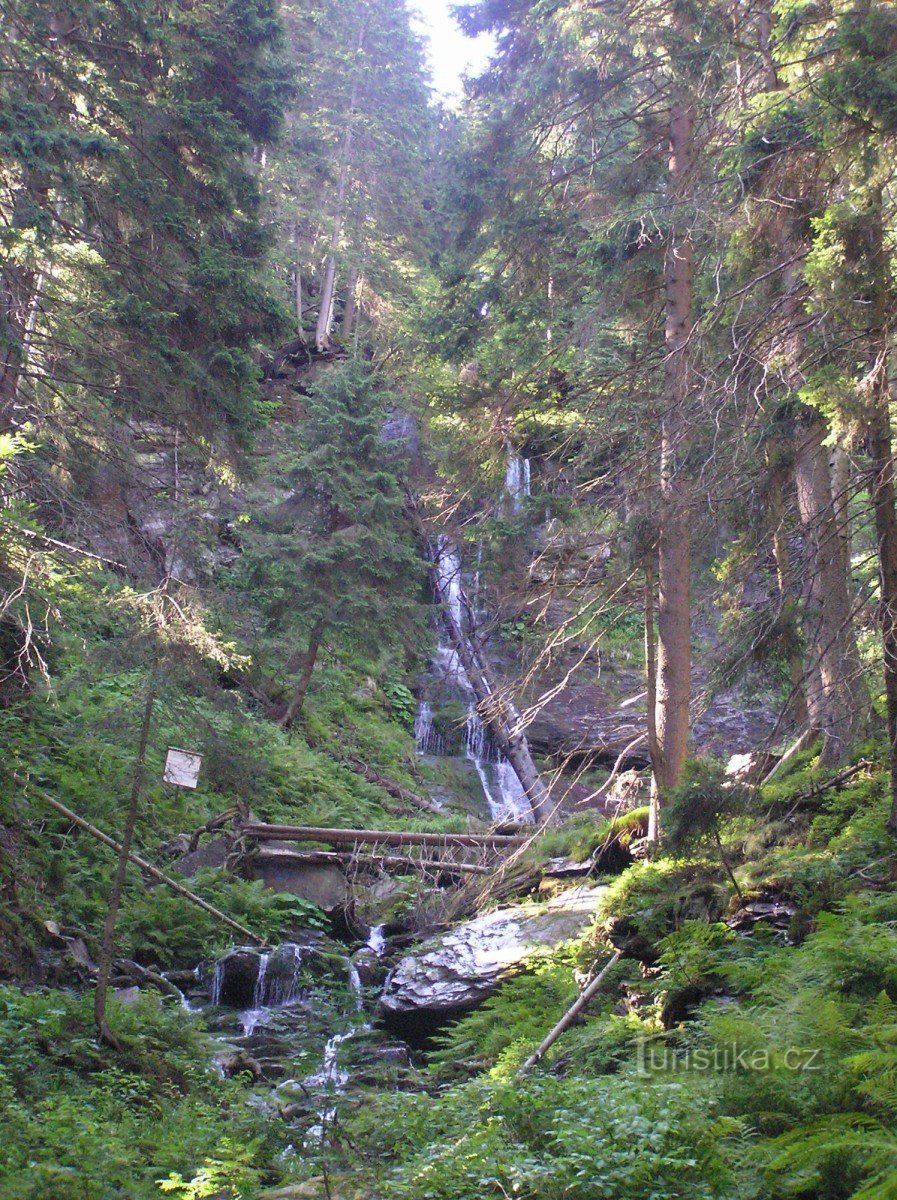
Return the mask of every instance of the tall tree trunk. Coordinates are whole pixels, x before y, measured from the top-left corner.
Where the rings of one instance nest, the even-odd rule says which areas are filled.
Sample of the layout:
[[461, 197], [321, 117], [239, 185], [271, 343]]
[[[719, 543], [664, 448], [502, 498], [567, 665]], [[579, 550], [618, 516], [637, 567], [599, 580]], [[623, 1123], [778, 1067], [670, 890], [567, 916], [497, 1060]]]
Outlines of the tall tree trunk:
[[125, 827], [120, 846], [118, 861], [109, 900], [104, 926], [97, 981], [94, 997], [94, 1019], [99, 1039], [120, 1050], [120, 1045], [108, 1025], [106, 1014], [108, 988], [114, 954], [116, 923], [124, 888], [137, 819], [140, 794], [142, 789], [145, 761], [156, 691], [155, 672], [147, 689], [138, 747], [134, 766]]
[[347, 343], [351, 337], [355, 326], [358, 308], [358, 296], [359, 272], [357, 267], [353, 266], [350, 270], [348, 280], [346, 301], [340, 331], [343, 342]]
[[302, 670], [292, 698], [283, 717], [280, 722], [282, 728], [289, 730], [301, 714], [313, 674], [321, 644], [326, 627], [326, 623], [322, 619], [313, 628], [309, 638], [309, 642], [302, 661]]
[[654, 785], [661, 803], [665, 794], [678, 784], [687, 752], [690, 723], [691, 677], [691, 573], [690, 494], [685, 461], [689, 446], [690, 426], [689, 400], [691, 391], [690, 351], [693, 317], [693, 246], [687, 202], [693, 179], [694, 133], [694, 109], [692, 100], [679, 87], [673, 99], [669, 128], [670, 160], [669, 165], [670, 197], [677, 210], [665, 257], [664, 270], [666, 323], [665, 327], [664, 404], [660, 442], [660, 525], [658, 546], [657, 671], [656, 722], [659, 760], [654, 771]]
[[867, 446], [872, 465], [872, 494], [877, 538], [880, 588], [879, 611], [883, 648], [883, 663], [892, 801], [888, 829], [897, 837], [897, 515], [895, 511], [894, 462], [890, 407], [892, 397], [889, 377], [888, 280], [890, 266], [885, 242], [882, 209], [882, 194], [880, 188], [873, 197], [873, 209], [868, 228], [869, 254], [873, 287], [870, 328], [870, 370], [865, 383]]
[[[329, 348], [332, 328], [338, 253], [344, 221], [353, 143], [355, 112], [358, 100], [358, 72], [356, 71], [346, 116], [346, 126], [340, 153], [340, 169], [337, 196], [323, 283], [321, 288], [320, 305], [315, 337], [316, 347], [320, 353]], [[356, 57], [360, 62], [363, 49], [367, 26], [367, 19], [363, 14], [360, 24]]]
[[[644, 603], [644, 626], [647, 702], [647, 741], [653, 777], [657, 778], [661, 769], [661, 761], [656, 722], [656, 684], [657, 680], [654, 579], [654, 565], [653, 556], [649, 556], [645, 562]], [[648, 831], [649, 845], [658, 842], [660, 832], [659, 791], [653, 786], [651, 792]]]
[[6, 344], [0, 356], [0, 432], [13, 432], [22, 422], [15, 414], [23, 377], [26, 373], [40, 304], [43, 275], [20, 263], [9, 262], [0, 275], [0, 341]]
[[828, 431], [826, 423], [814, 410], [804, 412], [796, 430], [795, 473], [799, 508], [806, 547], [806, 565], [804, 630], [812, 662], [807, 675], [807, 700], [810, 722], [824, 736], [820, 762], [831, 766], [841, 761], [855, 746], [866, 724], [868, 703], [855, 636], [844, 543], [838, 528], [833, 498], [829, 454], [824, 444]]
[[850, 457], [839, 439], [830, 449], [830, 459], [833, 505], [836, 529], [841, 542], [841, 556], [846, 572], [848, 591], [851, 589], [852, 537], [851, 538], [849, 505], [850, 497]]
[[798, 728], [804, 727], [808, 720], [803, 656], [798, 645], [798, 632], [794, 611], [797, 595], [789, 550], [785, 514], [783, 476], [786, 468], [773, 468], [768, 487], [768, 511], [773, 553], [776, 569], [780, 608], [784, 617], [788, 620], [788, 638], [794, 644], [789, 644], [787, 654], [790, 684], [790, 704], [793, 721]]

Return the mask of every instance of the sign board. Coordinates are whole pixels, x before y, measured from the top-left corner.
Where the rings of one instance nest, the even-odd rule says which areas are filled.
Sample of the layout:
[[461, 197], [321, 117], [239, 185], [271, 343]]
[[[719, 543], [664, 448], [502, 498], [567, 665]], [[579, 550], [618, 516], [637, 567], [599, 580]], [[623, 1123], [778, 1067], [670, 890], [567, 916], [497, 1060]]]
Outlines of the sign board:
[[198, 779], [202, 762], [202, 755], [170, 747], [167, 754], [163, 776], [163, 782], [184, 788], [195, 789], [198, 783]]

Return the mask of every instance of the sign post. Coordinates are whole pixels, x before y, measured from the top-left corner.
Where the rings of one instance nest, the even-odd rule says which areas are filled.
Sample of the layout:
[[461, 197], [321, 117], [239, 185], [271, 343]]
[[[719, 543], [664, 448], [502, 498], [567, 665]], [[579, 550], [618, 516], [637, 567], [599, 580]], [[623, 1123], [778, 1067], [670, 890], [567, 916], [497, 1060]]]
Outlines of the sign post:
[[163, 777], [163, 782], [189, 789], [196, 789], [202, 762], [202, 755], [172, 747], [168, 747]]

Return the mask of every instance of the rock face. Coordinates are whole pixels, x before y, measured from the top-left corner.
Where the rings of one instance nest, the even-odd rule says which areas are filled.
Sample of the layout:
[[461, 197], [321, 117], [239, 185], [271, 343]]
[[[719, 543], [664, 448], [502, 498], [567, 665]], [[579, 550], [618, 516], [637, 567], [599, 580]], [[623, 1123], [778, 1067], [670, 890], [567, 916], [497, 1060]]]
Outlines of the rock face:
[[531, 903], [498, 910], [423, 942], [415, 952], [403, 958], [388, 977], [378, 1007], [378, 1016], [388, 1026], [411, 1038], [425, 1036], [447, 1020], [475, 1007], [535, 951], [556, 946], [582, 933], [594, 917], [604, 888], [583, 886], [567, 890], [546, 904]]

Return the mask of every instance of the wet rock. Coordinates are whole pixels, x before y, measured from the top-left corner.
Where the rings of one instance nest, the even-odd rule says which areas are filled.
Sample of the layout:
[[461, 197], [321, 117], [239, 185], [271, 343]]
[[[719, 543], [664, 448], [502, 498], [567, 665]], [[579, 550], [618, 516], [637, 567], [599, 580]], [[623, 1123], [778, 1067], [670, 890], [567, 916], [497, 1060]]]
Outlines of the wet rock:
[[579, 861], [574, 859], [561, 857], [550, 859], [545, 863], [543, 870], [546, 877], [552, 879], [567, 879], [588, 876], [593, 868], [591, 860]]
[[603, 888], [574, 887], [545, 904], [525, 904], [499, 910], [460, 925], [448, 933], [424, 941], [416, 951], [403, 958], [389, 976], [378, 1006], [378, 1016], [385, 1024], [411, 1038], [426, 1035], [448, 1019], [470, 1009], [487, 997], [503, 979], [521, 967], [526, 958], [541, 948], [552, 948], [582, 933], [594, 917]]
[[248, 1074], [257, 1082], [263, 1079], [263, 1070], [260, 1063], [244, 1050], [240, 1049], [233, 1052], [224, 1054], [218, 1057], [218, 1063], [224, 1076], [230, 1078], [242, 1074]]
[[264, 849], [247, 862], [247, 872], [251, 878], [261, 879], [266, 888], [295, 894], [313, 902], [329, 915], [346, 907], [349, 900], [349, 886], [344, 872], [340, 866], [307, 862], [291, 843], [267, 843]]
[[371, 948], [367, 946], [355, 952], [351, 961], [357, 972], [359, 980], [364, 987], [370, 987], [375, 986], [382, 982], [385, 974], [385, 969], [377, 953]]
[[312, 974], [326, 967], [323, 954], [312, 944], [300, 945], [290, 941], [279, 946], [269, 953], [249, 948], [239, 948], [225, 955], [216, 963], [211, 989], [212, 1004], [243, 1010], [281, 1006], [300, 998]]
[[226, 955], [216, 964], [215, 975], [212, 987], [212, 1003], [238, 1009], [247, 1009], [253, 1006], [253, 1000], [260, 971], [261, 955], [255, 950], [235, 950]]
[[773, 894], [768, 894], [746, 901], [733, 916], [725, 922], [730, 928], [744, 935], [750, 935], [758, 923], [765, 923], [785, 939], [789, 938], [798, 913], [798, 907], [793, 903]]

